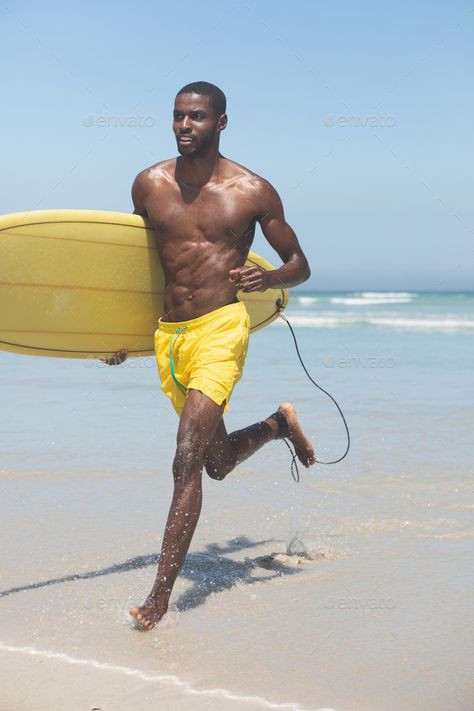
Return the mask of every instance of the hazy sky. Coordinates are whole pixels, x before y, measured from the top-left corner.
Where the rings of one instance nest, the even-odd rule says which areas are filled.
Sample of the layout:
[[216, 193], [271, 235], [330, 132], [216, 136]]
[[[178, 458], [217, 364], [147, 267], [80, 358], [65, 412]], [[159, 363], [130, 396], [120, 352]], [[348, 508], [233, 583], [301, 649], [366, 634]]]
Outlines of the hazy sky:
[[[171, 129], [171, 111], [176, 90], [189, 81], [206, 80], [218, 84], [228, 96], [229, 125], [221, 140], [222, 153], [269, 179], [281, 194], [288, 218], [310, 259], [313, 274], [310, 286], [321, 289], [465, 289], [474, 287], [474, 245], [472, 184], [474, 103], [472, 87], [474, 32], [474, 10], [469, 2], [374, 2], [289, 0], [145, 2], [31, 2], [3, 0], [0, 6], [0, 48], [3, 96], [0, 115], [2, 139], [1, 213], [52, 208], [85, 208], [131, 211], [130, 187], [138, 170], [177, 153]], [[259, 232], [254, 250], [277, 262]]]

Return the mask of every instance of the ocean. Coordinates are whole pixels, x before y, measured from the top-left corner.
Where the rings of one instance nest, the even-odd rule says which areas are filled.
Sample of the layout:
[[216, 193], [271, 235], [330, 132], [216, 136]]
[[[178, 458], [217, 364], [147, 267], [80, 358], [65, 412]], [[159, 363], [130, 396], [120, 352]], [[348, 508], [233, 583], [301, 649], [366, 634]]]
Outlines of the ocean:
[[[293, 291], [286, 311], [305, 365], [314, 380], [338, 401], [352, 436], [350, 452], [340, 463], [300, 469], [300, 483], [291, 478], [289, 450], [280, 441], [269, 444], [220, 483], [205, 479], [203, 512], [167, 616], [153, 632], [143, 636], [131, 630], [125, 616], [129, 604], [144, 601], [153, 579], [172, 488], [171, 468], [178, 419], [160, 388], [154, 358], [131, 359], [114, 367], [91, 361], [43, 358], [0, 352], [2, 391], [1, 464], [4, 573], [0, 654], [41, 658], [68, 674], [73, 663], [91, 671], [90, 689], [100, 689], [95, 704], [111, 699], [122, 674], [136, 680], [134, 690], [103, 709], [239, 709], [276, 708], [351, 711], [413, 711], [421, 709], [471, 711], [474, 701], [469, 672], [473, 541], [474, 537], [472, 485], [473, 437], [474, 292], [445, 293], [364, 291], [344, 292]], [[234, 391], [226, 421], [229, 430], [241, 428], [272, 413], [281, 401], [292, 400], [320, 461], [338, 459], [346, 449], [346, 431], [333, 401], [309, 381], [300, 364], [288, 326], [280, 319], [252, 336], [244, 376]], [[41, 670], [25, 670], [25, 680]], [[97, 663], [111, 666], [99, 673]]]

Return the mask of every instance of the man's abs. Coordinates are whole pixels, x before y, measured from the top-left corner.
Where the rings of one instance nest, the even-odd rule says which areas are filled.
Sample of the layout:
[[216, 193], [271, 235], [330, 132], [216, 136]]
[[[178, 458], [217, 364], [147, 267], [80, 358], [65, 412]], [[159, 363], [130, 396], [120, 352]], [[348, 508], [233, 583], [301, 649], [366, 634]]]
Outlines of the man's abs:
[[236, 290], [232, 285], [228, 288], [216, 291], [211, 289], [199, 289], [194, 292], [184, 287], [177, 287], [173, 285], [167, 285], [165, 289], [163, 315], [162, 317], [163, 321], [181, 322], [197, 318], [205, 314], [237, 301]]
[[235, 301], [237, 290], [235, 284], [229, 280], [229, 270], [244, 265], [247, 249], [243, 254], [232, 245], [202, 243], [190, 249], [183, 249], [181, 253], [174, 248], [172, 256], [166, 254], [168, 250], [164, 250], [161, 259], [165, 275], [164, 309], [163, 321], [183, 321], [196, 318]]
[[253, 240], [256, 221], [255, 203], [245, 186], [248, 179], [245, 174], [236, 176], [232, 172], [221, 182], [203, 186], [197, 194], [178, 185], [168, 165], [151, 182], [149, 191], [144, 201], [147, 215], [155, 231], [158, 249], [165, 276], [164, 320], [179, 321], [192, 319], [231, 303], [236, 297], [236, 287], [229, 279], [229, 270], [243, 266]]

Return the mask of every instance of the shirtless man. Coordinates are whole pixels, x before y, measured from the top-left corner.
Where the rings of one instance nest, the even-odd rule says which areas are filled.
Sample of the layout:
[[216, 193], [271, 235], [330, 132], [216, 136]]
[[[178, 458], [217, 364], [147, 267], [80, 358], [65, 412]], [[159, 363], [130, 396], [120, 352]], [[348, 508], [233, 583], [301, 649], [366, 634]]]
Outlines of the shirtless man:
[[[240, 165], [222, 156], [219, 151], [220, 135], [227, 125], [226, 100], [221, 90], [206, 82], [195, 82], [180, 89], [174, 104], [173, 127], [180, 156], [145, 169], [136, 177], [132, 190], [135, 213], [148, 218], [155, 231], [159, 253], [165, 276], [164, 312], [155, 335], [155, 347], [162, 386], [180, 417], [173, 465], [174, 493], [164, 534], [157, 576], [145, 605], [130, 610], [140, 629], [151, 630], [166, 613], [171, 592], [188, 550], [201, 511], [203, 467], [211, 478], [221, 480], [240, 463], [269, 441], [285, 436], [292, 442], [299, 460], [307, 467], [316, 462], [313, 448], [298, 424], [294, 407], [289, 403], [282, 403], [277, 411], [264, 420], [228, 435], [222, 418], [234, 385], [240, 379], [248, 344], [248, 318], [245, 306], [235, 298], [238, 291], [262, 291], [272, 287], [293, 287], [307, 280], [311, 272], [295, 234], [285, 220], [280, 197], [268, 182]], [[257, 267], [246, 268], [244, 264], [253, 240], [257, 221], [266, 238], [284, 264], [274, 271], [264, 272]], [[127, 351], [121, 351], [106, 361], [110, 366], [124, 361]]]

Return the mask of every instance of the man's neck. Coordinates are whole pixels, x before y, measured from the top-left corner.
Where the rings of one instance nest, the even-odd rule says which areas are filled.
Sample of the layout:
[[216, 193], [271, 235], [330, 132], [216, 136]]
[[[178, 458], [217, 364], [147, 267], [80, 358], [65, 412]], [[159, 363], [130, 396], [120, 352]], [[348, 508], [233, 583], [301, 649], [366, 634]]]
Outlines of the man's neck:
[[178, 156], [176, 163], [175, 177], [177, 182], [183, 184], [187, 187], [202, 188], [213, 176], [217, 176], [219, 169], [219, 164], [222, 157], [217, 148], [204, 156], [195, 157], [189, 156]]

